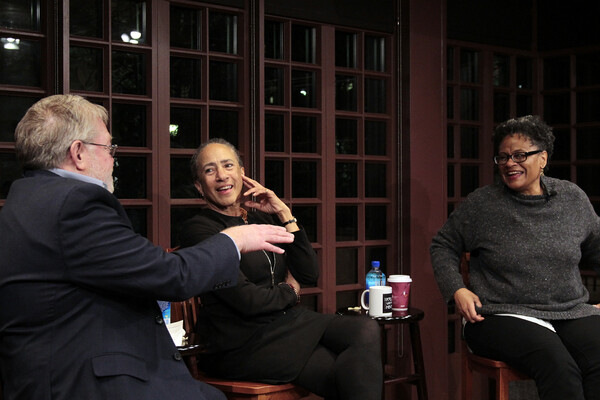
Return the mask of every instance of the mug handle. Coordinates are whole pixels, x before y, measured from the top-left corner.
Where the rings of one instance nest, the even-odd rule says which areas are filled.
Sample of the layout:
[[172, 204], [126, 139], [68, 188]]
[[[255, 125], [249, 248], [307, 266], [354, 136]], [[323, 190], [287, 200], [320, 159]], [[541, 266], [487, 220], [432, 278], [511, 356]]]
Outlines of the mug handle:
[[368, 289], [364, 291], [363, 292], [361, 295], [361, 303], [362, 307], [366, 310], [369, 310], [369, 308], [366, 304], [365, 306], [365, 296], [369, 291]]

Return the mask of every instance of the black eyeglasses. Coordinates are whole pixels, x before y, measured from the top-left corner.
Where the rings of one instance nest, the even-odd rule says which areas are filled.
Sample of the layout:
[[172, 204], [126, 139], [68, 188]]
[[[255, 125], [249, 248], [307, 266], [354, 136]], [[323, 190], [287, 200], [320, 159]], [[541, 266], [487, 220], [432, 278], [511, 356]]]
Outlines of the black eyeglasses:
[[493, 157], [494, 163], [498, 165], [503, 165], [507, 163], [509, 158], [513, 160], [516, 163], [521, 163], [527, 160], [528, 156], [532, 155], [537, 154], [545, 150], [535, 150], [528, 152], [518, 152], [511, 155], [498, 155]]
[[114, 158], [117, 150], [118, 149], [118, 145], [114, 144], [109, 145], [94, 143], [90, 142], [82, 141], [82, 143], [90, 145], [92, 145], [104, 147], [109, 151], [110, 156]]

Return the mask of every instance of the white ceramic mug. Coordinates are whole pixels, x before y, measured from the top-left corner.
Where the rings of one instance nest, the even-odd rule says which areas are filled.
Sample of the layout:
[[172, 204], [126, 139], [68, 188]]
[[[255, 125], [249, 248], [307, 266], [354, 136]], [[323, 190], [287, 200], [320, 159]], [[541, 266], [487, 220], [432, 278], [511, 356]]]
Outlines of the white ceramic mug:
[[[369, 315], [373, 317], [388, 317], [392, 316], [392, 288], [389, 286], [371, 286], [370, 288], [364, 291], [361, 296], [361, 304], [364, 309], [368, 311]], [[365, 305], [365, 295], [369, 292], [369, 305]]]

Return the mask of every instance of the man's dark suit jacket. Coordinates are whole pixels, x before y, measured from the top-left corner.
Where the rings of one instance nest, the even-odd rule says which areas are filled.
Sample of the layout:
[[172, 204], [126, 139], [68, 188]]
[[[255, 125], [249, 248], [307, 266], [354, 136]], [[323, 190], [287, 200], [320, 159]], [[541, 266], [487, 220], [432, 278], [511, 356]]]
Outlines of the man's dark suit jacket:
[[209, 290], [236, 285], [239, 261], [235, 244], [228, 236], [221, 234], [202, 244], [174, 253], [167, 253], [134, 232], [124, 210], [114, 195], [98, 185], [61, 177], [49, 171], [33, 171], [13, 183], [4, 206], [0, 211], [0, 371], [5, 399], [133, 399], [137, 400], [160, 399], [220, 399], [224, 396], [215, 389], [192, 378], [172, 341], [163, 321], [156, 300], [181, 300]]

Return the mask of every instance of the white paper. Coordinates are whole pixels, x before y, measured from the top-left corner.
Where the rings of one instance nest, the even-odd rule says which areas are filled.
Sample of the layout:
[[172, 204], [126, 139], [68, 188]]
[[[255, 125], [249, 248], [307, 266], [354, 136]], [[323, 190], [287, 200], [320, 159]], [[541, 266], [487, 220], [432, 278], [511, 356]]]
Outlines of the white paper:
[[186, 333], [184, 329], [183, 328], [183, 321], [181, 320], [176, 322], [168, 324], [167, 323], [167, 327], [172, 339], [176, 346], [181, 346], [183, 341], [183, 337], [184, 337]]

